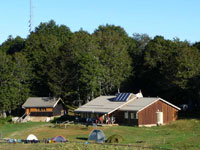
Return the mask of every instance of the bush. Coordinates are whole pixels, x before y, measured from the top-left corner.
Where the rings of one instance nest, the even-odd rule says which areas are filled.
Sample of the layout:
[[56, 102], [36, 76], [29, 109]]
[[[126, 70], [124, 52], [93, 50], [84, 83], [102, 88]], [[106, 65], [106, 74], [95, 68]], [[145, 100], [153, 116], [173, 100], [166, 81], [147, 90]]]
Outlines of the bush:
[[109, 137], [108, 138], [106, 142], [107, 143], [119, 143], [123, 141], [124, 140], [122, 136], [116, 134], [114, 135], [113, 135]]
[[9, 116], [5, 118], [0, 118], [0, 124], [5, 124], [12, 121], [12, 116]]

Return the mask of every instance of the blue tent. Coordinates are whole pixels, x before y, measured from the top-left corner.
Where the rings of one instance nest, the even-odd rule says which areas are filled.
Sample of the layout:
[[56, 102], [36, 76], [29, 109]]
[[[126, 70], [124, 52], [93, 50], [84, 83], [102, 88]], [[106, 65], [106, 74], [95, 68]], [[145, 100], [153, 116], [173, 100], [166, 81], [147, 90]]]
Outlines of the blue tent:
[[61, 136], [57, 136], [53, 138], [52, 137], [52, 141], [57, 142], [65, 142], [68, 141], [64, 138], [66, 137]]
[[92, 131], [89, 136], [88, 140], [96, 141], [98, 143], [104, 143], [106, 138], [105, 137], [104, 133], [100, 130], [95, 129], [95, 130]]

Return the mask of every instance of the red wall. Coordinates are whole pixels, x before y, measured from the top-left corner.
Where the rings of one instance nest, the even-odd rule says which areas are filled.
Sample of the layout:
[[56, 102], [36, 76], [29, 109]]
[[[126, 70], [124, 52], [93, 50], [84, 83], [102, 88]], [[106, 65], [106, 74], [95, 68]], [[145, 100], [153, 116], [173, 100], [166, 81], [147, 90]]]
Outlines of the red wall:
[[157, 117], [156, 112], [158, 112], [158, 110], [162, 112], [163, 112], [163, 123], [165, 124], [175, 120], [177, 120], [178, 115], [177, 117], [178, 110], [164, 102], [159, 100], [159, 101], [156, 102], [144, 109], [138, 113], [138, 124], [140, 125], [153, 124], [157, 124]]

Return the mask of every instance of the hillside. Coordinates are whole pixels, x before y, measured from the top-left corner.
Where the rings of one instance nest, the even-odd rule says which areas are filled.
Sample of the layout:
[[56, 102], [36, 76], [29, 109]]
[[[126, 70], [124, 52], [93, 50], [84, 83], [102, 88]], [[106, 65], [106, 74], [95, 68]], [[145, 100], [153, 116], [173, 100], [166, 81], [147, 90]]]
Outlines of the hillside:
[[[141, 148], [147, 147], [149, 149], [160, 149], [158, 148], [167, 149], [199, 149], [200, 147], [199, 141], [200, 137], [200, 120], [190, 119], [192, 120], [179, 120], [170, 124], [165, 126], [153, 127], [150, 128], [142, 127], [119, 126], [107, 127], [96, 127], [104, 131], [106, 138], [114, 134], [120, 134], [125, 140], [119, 144], [131, 144], [136, 150], [138, 146]], [[30, 123], [18, 124], [8, 124], [0, 126], [0, 130], [3, 134], [4, 137], [15, 138], [19, 138], [24, 139], [31, 133], [35, 134], [41, 141], [44, 138], [51, 138], [57, 135], [62, 135], [66, 137], [69, 141], [73, 142], [78, 141], [82, 143], [86, 142], [89, 134], [95, 127], [91, 127], [87, 127], [80, 125], [71, 125], [66, 128], [58, 127], [51, 127], [54, 125], [47, 123], [36, 123], [28, 122]], [[68, 146], [57, 144], [53, 144], [53, 146], [46, 145], [42, 144], [31, 145], [17, 144], [16, 148], [19, 147], [19, 149], [37, 148], [41, 148], [46, 149], [44, 148], [50, 147], [47, 149], [57, 149], [59, 146], [59, 149], [64, 149], [64, 147], [69, 147], [75, 144], [66, 143]], [[12, 147], [12, 144], [1, 144], [0, 149], [5, 147], [10, 148]], [[118, 146], [119, 150], [120, 149], [128, 148], [128, 146]], [[102, 149], [102, 146], [96, 145], [97, 149]], [[79, 144], [79, 147], [84, 147], [86, 144]], [[94, 147], [93, 146], [89, 144], [89, 147]], [[113, 146], [109, 146], [113, 148]]]

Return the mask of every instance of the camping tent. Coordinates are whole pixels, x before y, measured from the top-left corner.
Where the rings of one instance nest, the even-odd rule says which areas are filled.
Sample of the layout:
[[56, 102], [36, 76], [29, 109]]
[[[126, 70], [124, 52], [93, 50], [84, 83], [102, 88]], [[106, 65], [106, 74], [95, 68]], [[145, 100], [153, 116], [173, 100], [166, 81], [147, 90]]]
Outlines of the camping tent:
[[100, 130], [95, 129], [95, 130], [92, 131], [89, 136], [88, 140], [92, 140], [97, 142], [98, 143], [104, 143], [105, 141], [105, 137], [104, 133]]
[[57, 137], [53, 137], [52, 140], [54, 142], [65, 142], [68, 141], [64, 138], [66, 137], [60, 136], [55, 136]]
[[35, 135], [31, 134], [27, 137], [27, 139], [25, 140], [31, 141], [36, 140], [34, 141], [38, 141], [37, 137]]

